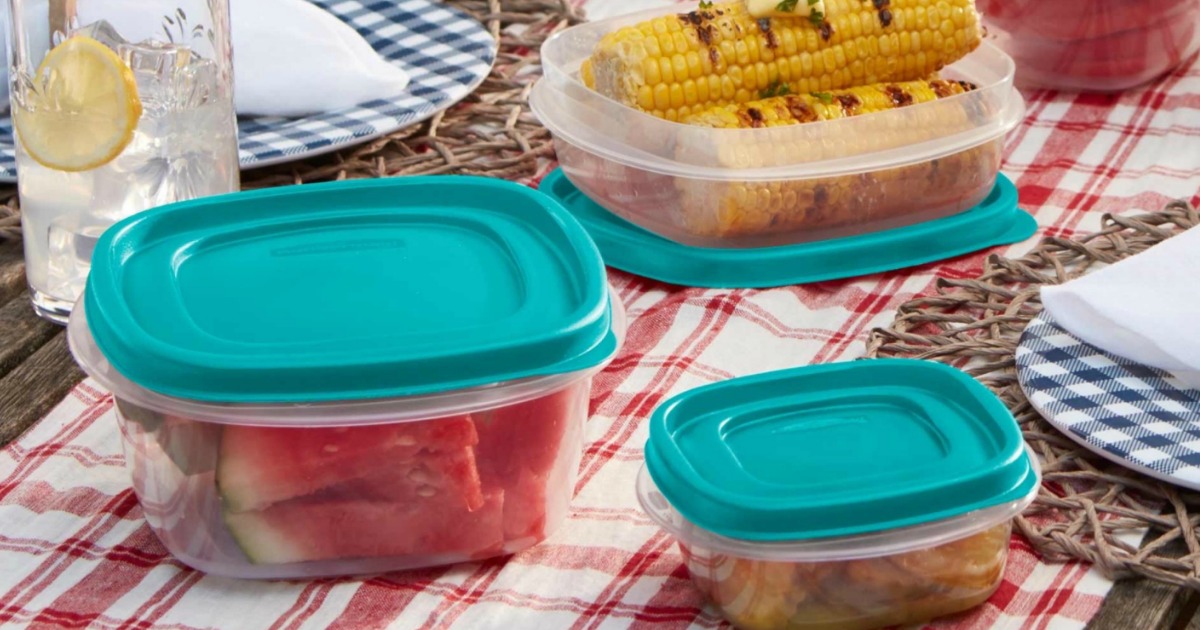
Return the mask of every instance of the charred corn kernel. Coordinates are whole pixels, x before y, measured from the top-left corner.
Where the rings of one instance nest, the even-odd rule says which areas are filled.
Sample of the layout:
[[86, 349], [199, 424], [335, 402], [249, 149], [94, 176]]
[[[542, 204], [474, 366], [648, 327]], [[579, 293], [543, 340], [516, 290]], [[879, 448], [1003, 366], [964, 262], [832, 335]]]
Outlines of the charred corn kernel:
[[581, 81], [589, 88], [594, 89], [595, 85], [595, 81], [590, 60], [584, 60], [579, 71]]
[[[973, 0], [891, 0], [885, 3], [860, 0], [824, 0], [820, 21], [812, 15], [754, 19], [742, 0], [735, 0], [685, 14], [664, 16], [614, 31], [602, 38], [580, 72], [585, 84], [610, 98], [660, 117], [685, 117], [713, 106], [756, 100], [766, 86], [786, 81], [793, 93], [837, 90], [871, 83], [911, 81], [927, 76], [973, 51], [981, 42], [981, 27]], [[658, 85], [667, 84], [666, 94], [672, 94], [671, 85], [714, 77], [721, 83], [711, 84], [705, 99], [697, 89], [695, 101], [686, 95], [681, 107], [658, 97]], [[646, 87], [653, 89], [647, 99]]]
[[[756, 245], [783, 244], [855, 233], [871, 226], [895, 226], [966, 209], [987, 194], [999, 168], [1000, 143], [993, 142], [960, 153], [909, 166], [854, 175], [778, 181], [717, 181], [680, 178], [676, 183], [681, 202], [672, 222], [687, 234], [717, 245], [732, 239]], [[675, 151], [692, 159], [736, 169], [793, 164], [904, 147], [974, 127], [988, 115], [977, 100], [931, 104], [938, 100], [971, 92], [975, 87], [963, 82], [929, 79], [917, 81], [874, 85], [827, 92], [784, 95], [739, 104], [721, 105], [680, 119], [697, 129], [683, 136]], [[781, 136], [769, 129], [834, 120], [865, 115], [852, 138], [815, 134], [812, 141], [797, 140], [801, 135]], [[901, 118], [866, 116], [870, 114], [928, 103]], [[724, 130], [763, 128], [761, 134], [725, 137]]]
[[931, 101], [968, 92], [975, 88], [970, 83], [938, 80], [922, 80], [891, 84], [878, 84], [829, 92], [778, 96], [740, 104], [719, 106], [684, 118], [681, 122], [694, 125], [717, 128], [755, 128], [797, 124], [829, 120], [888, 110]]

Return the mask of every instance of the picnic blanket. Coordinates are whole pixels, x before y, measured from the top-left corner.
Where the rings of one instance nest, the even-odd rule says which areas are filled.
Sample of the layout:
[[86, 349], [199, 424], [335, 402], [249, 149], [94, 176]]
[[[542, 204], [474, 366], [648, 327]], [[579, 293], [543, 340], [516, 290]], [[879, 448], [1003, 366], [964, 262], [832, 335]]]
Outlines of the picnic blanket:
[[[207, 576], [173, 561], [145, 524], [125, 470], [111, 395], [90, 382], [82, 383], [47, 417], [0, 453], [0, 623], [59, 627], [212, 628], [535, 628], [720, 627], [725, 624], [692, 588], [674, 543], [639, 512], [632, 488], [647, 434], [645, 421], [658, 403], [686, 389], [735, 376], [807, 364], [850, 360], [862, 355], [869, 330], [889, 322], [897, 305], [931, 289], [936, 276], [968, 278], [980, 269], [985, 252], [919, 268], [849, 280], [767, 290], [705, 290], [674, 287], [613, 271], [610, 280], [631, 315], [627, 343], [613, 364], [596, 379], [576, 495], [567, 523], [545, 543], [506, 559], [364, 578], [287, 582], [250, 582]], [[1029, 93], [1029, 116], [1006, 142], [1004, 171], [1019, 185], [1022, 205], [1037, 215], [1043, 235], [1066, 236], [1099, 228], [1101, 214], [1157, 209], [1171, 198], [1193, 199], [1200, 188], [1200, 65], [1194, 64], [1148, 87], [1118, 96]], [[1003, 586], [985, 606], [965, 615], [936, 622], [932, 628], [1080, 628], [1095, 615], [1112, 584], [1083, 564], [1042, 564], [1024, 541], [1015, 536]], [[592, 0], [586, 8], [594, 15], [640, 9], [663, 0]], [[1032, 246], [1031, 241], [992, 251], [1017, 255]]]

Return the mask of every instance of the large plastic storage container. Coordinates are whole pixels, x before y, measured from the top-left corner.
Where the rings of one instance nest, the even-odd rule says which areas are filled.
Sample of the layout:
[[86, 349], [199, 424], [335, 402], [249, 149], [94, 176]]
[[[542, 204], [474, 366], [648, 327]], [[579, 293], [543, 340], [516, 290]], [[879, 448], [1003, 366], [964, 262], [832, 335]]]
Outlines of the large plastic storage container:
[[544, 539], [564, 521], [577, 472], [592, 376], [615, 355], [624, 327], [622, 306], [611, 297], [598, 251], [578, 223], [553, 201], [523, 186], [483, 178], [433, 177], [302, 186], [209, 198], [162, 208], [122, 221], [99, 241], [86, 292], [68, 325], [71, 350], [89, 375], [114, 393], [132, 484], [151, 528], [178, 560], [208, 573], [247, 578], [292, 578], [371, 573], [473, 560], [519, 551]]

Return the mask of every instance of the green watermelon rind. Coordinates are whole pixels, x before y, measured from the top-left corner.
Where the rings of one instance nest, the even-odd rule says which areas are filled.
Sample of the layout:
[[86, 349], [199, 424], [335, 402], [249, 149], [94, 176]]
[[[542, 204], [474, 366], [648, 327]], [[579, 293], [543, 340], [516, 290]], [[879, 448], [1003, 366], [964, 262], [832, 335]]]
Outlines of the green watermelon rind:
[[252, 564], [260, 565], [271, 564], [286, 564], [296, 562], [303, 556], [302, 551], [296, 545], [291, 545], [271, 527], [262, 520], [263, 516], [261, 511], [236, 512], [225, 508], [223, 512], [223, 520], [234, 540], [243, 553]]

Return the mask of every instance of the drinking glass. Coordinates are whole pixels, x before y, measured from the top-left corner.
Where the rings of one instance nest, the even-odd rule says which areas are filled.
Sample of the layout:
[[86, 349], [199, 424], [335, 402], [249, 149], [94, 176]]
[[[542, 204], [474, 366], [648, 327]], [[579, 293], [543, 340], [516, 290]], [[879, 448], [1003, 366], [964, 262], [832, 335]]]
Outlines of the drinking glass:
[[27, 276], [34, 308], [44, 318], [64, 324], [84, 285], [96, 239], [115, 221], [163, 204], [238, 190], [239, 181], [228, 0], [8, 0], [10, 91]]

